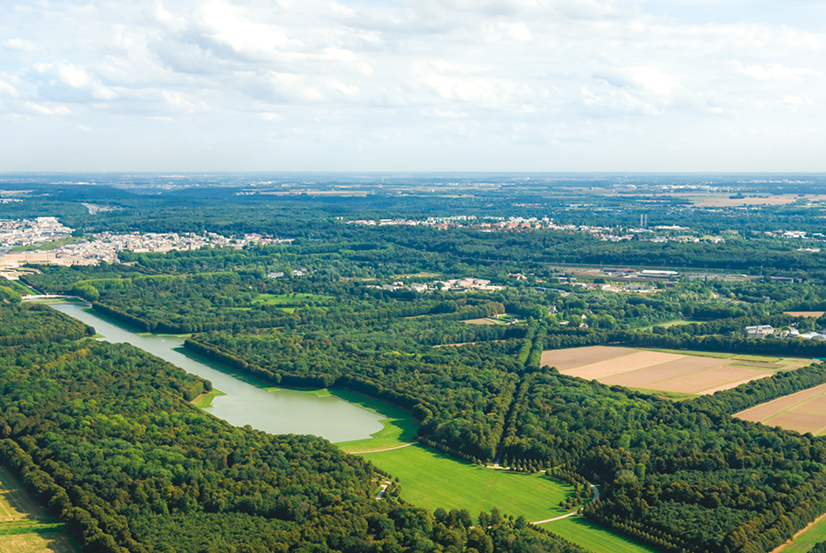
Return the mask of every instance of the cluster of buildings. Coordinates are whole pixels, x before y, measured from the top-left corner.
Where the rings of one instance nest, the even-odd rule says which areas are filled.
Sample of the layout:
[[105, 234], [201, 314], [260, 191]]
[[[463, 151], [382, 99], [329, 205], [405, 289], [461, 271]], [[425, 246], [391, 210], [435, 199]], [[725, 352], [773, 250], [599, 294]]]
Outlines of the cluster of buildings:
[[826, 330], [819, 332], [812, 331], [800, 333], [798, 329], [793, 326], [787, 329], [783, 329], [778, 332], [770, 325], [757, 325], [755, 326], [746, 326], [745, 331], [747, 337], [757, 339], [763, 339], [770, 335], [774, 335], [780, 338], [792, 339], [797, 338], [820, 341], [826, 341]]
[[199, 234], [191, 233], [141, 233], [119, 234], [107, 232], [92, 235], [87, 238], [60, 245], [45, 251], [31, 251], [13, 252], [7, 251], [16, 246], [32, 246], [71, 237], [73, 229], [62, 225], [55, 217], [42, 217], [35, 220], [14, 220], [0, 221], [0, 266], [16, 266], [27, 263], [39, 263], [69, 265], [93, 265], [102, 262], [117, 263], [119, 252], [158, 252], [195, 250], [205, 247], [231, 247], [240, 249], [246, 246], [290, 243], [292, 239], [279, 239], [256, 234], [247, 234], [242, 237], [227, 237], [212, 233]]
[[56, 217], [39, 217], [35, 219], [0, 220], [0, 248], [12, 248], [22, 246], [30, 246], [70, 237], [74, 230], [60, 223]]
[[632, 239], [657, 242], [723, 242], [724, 238], [717, 236], [699, 236], [691, 233], [691, 229], [674, 225], [665, 225], [647, 228], [647, 216], [640, 228], [622, 229], [598, 226], [563, 224], [558, 224], [548, 217], [501, 217], [489, 216], [479, 218], [472, 216], [430, 217], [424, 220], [402, 219], [355, 220], [346, 221], [347, 224], [366, 226], [425, 226], [441, 229], [456, 227], [470, 228], [483, 232], [507, 232], [537, 230], [549, 230], [573, 234], [580, 233], [588, 234], [600, 240], [617, 242]]
[[774, 231], [765, 231], [764, 235], [768, 237], [787, 239], [818, 241], [826, 241], [826, 234], [817, 232], [813, 233], [797, 230], [790, 230], [786, 231], [782, 230], [778, 230]]
[[464, 278], [460, 279], [452, 279], [445, 281], [434, 281], [427, 283], [416, 283], [406, 284], [400, 281], [393, 282], [392, 284], [378, 285], [368, 285], [372, 288], [390, 291], [408, 290], [421, 293], [426, 293], [436, 291], [461, 292], [474, 291], [495, 291], [503, 289], [503, 286], [491, 285], [491, 280], [472, 278]]

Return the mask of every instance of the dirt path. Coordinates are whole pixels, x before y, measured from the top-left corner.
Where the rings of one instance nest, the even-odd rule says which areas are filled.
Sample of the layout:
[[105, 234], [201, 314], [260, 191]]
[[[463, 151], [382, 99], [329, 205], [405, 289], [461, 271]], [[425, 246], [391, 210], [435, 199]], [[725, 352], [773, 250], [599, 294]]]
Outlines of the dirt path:
[[380, 489], [375, 498], [377, 501], [382, 499], [387, 489], [391, 483], [389, 480], [384, 480]]
[[372, 450], [353, 452], [349, 452], [349, 454], [354, 455], [361, 454], [374, 453], [394, 450], [403, 448], [415, 445], [415, 443], [408, 443], [401, 445], [388, 448]]

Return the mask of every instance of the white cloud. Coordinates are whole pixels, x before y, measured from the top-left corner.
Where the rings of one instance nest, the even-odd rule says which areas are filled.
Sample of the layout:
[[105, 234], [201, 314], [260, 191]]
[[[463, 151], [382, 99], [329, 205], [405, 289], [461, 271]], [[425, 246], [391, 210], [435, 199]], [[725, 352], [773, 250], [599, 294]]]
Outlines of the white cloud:
[[0, 93], [6, 94], [14, 97], [18, 97], [18, 92], [16, 88], [12, 85], [0, 79]]
[[[826, 105], [820, 101], [826, 69], [826, 34], [815, 18], [790, 20], [788, 15], [803, 4], [768, 0], [759, 18], [744, 10], [735, 18], [715, 17], [718, 3], [663, 0], [672, 12], [649, 0], [331, 0], [141, 0], [125, 3], [66, 0], [6, 11], [0, 34], [0, 116], [13, 127], [36, 118], [56, 143], [48, 158], [60, 163], [59, 139], [71, 140], [83, 128], [94, 129], [87, 141], [123, 140], [124, 150], [158, 151], [163, 156], [143, 156], [144, 163], [173, 158], [190, 168], [261, 169], [318, 168], [319, 158], [331, 165], [345, 159], [352, 169], [377, 169], [381, 159], [400, 159], [397, 152], [409, 152], [418, 169], [442, 169], [442, 159], [456, 160], [453, 169], [609, 170], [613, 159], [632, 160], [622, 168], [657, 169], [674, 155], [675, 171], [707, 156], [711, 136], [726, 137], [713, 153], [729, 149], [731, 160], [753, 159], [750, 140], [779, 141], [765, 158], [782, 165], [781, 151], [807, 151], [815, 141], [798, 130], [826, 128]], [[47, 146], [19, 141], [6, 159], [19, 160]], [[213, 147], [210, 155], [178, 138], [199, 136]], [[275, 165], [248, 167], [238, 150]], [[680, 149], [663, 150], [664, 137], [679, 137]], [[549, 144], [565, 144], [564, 155], [547, 156]], [[133, 163], [134, 157], [111, 155], [111, 162]], [[284, 158], [268, 155], [275, 139]], [[74, 126], [60, 126], [59, 117], [69, 115]], [[371, 155], [375, 148], [384, 148], [392, 156]], [[89, 154], [89, 170], [101, 159]], [[812, 166], [821, 167], [820, 155], [812, 157]], [[623, 157], [606, 155], [614, 147]]]
[[30, 110], [43, 115], [52, 116], [66, 116], [72, 113], [68, 107], [64, 106], [54, 106], [50, 107], [45, 105], [39, 104], [32, 102], [26, 102], [25, 106]]
[[824, 72], [820, 70], [816, 70], [803, 68], [790, 68], [777, 64], [761, 65], [757, 64], [751, 65], [745, 65], [734, 59], [733, 65], [736, 71], [754, 78], [760, 80], [797, 81], [801, 81], [807, 78], [824, 78]]
[[2, 44], [6, 49], [16, 50], [24, 52], [33, 52], [36, 50], [36, 46], [31, 42], [27, 40], [18, 38], [12, 38], [3, 41]]

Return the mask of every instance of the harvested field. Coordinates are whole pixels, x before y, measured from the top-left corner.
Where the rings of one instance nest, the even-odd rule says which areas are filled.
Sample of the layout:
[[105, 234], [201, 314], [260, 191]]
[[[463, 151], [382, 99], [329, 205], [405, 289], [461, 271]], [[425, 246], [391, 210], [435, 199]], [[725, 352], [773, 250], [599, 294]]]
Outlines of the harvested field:
[[673, 379], [720, 366], [726, 363], [725, 359], [694, 357], [687, 357], [648, 368], [619, 375], [601, 380], [606, 384], [615, 384], [635, 388], [648, 388], [655, 383]]
[[717, 390], [730, 388], [749, 381], [767, 377], [774, 373], [769, 372], [723, 365], [712, 370], [705, 370], [664, 382], [659, 383], [658, 387], [666, 391], [684, 392], [686, 391], [705, 392], [712, 389]]
[[574, 368], [598, 362], [617, 358], [623, 356], [638, 353], [638, 351], [630, 348], [597, 346], [589, 347], [544, 351], [541, 358], [541, 365], [547, 365], [555, 367], [561, 372]]
[[736, 417], [754, 422], [760, 422], [769, 426], [777, 426], [802, 433], [809, 432], [816, 434], [826, 432], [826, 383], [818, 386], [767, 402], [738, 413]]
[[487, 318], [482, 318], [478, 319], [472, 319], [462, 321], [466, 324], [477, 325], [495, 325], [499, 323]]
[[35, 533], [5, 536], [0, 536], [0, 553], [75, 553], [79, 550], [69, 538], [60, 532], [39, 534]]
[[631, 388], [690, 394], [710, 394], [720, 390], [729, 389], [750, 381], [770, 376], [779, 370], [793, 370], [812, 363], [806, 359], [782, 359], [774, 357], [744, 356], [717, 353], [704, 356], [701, 352], [651, 351], [619, 347], [594, 346], [590, 347], [545, 351], [542, 356], [542, 364], [556, 367], [561, 373], [590, 380], [594, 379], [609, 385], [618, 385]]
[[785, 429], [794, 430], [801, 433], [811, 432], [813, 434], [817, 434], [826, 429], [826, 417], [821, 417], [813, 415], [805, 415], [797, 413], [786, 412], [778, 415], [769, 420], [765, 424], [772, 426], [778, 426]]
[[579, 367], [569, 370], [566, 374], [586, 379], [598, 379], [662, 364], [679, 359], [681, 356], [665, 353], [644, 351], [628, 355], [622, 357]]
[[826, 383], [818, 386], [811, 388], [761, 404], [738, 413], [735, 416], [744, 420], [755, 422], [763, 422], [779, 413], [786, 411], [816, 396], [826, 393]]
[[784, 312], [785, 314], [796, 317], [805, 317], [820, 318], [826, 312], [822, 311], [791, 311], [787, 312]]

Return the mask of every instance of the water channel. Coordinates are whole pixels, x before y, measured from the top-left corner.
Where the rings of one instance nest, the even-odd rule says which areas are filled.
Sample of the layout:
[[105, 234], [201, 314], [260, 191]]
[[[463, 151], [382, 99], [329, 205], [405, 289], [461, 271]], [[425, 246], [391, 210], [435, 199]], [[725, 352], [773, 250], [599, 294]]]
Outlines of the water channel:
[[288, 390], [270, 391], [208, 366], [185, 355], [175, 349], [183, 346], [184, 338], [173, 336], [140, 335], [125, 329], [97, 316], [83, 304], [75, 302], [50, 303], [53, 308], [94, 327], [103, 340], [114, 343], [125, 342], [163, 359], [190, 373], [210, 380], [214, 388], [228, 395], [215, 397], [210, 413], [236, 426], [250, 425], [254, 428], [274, 434], [311, 434], [323, 437], [334, 443], [368, 438], [383, 427], [381, 420], [385, 417], [333, 396], [317, 396], [307, 392]]

